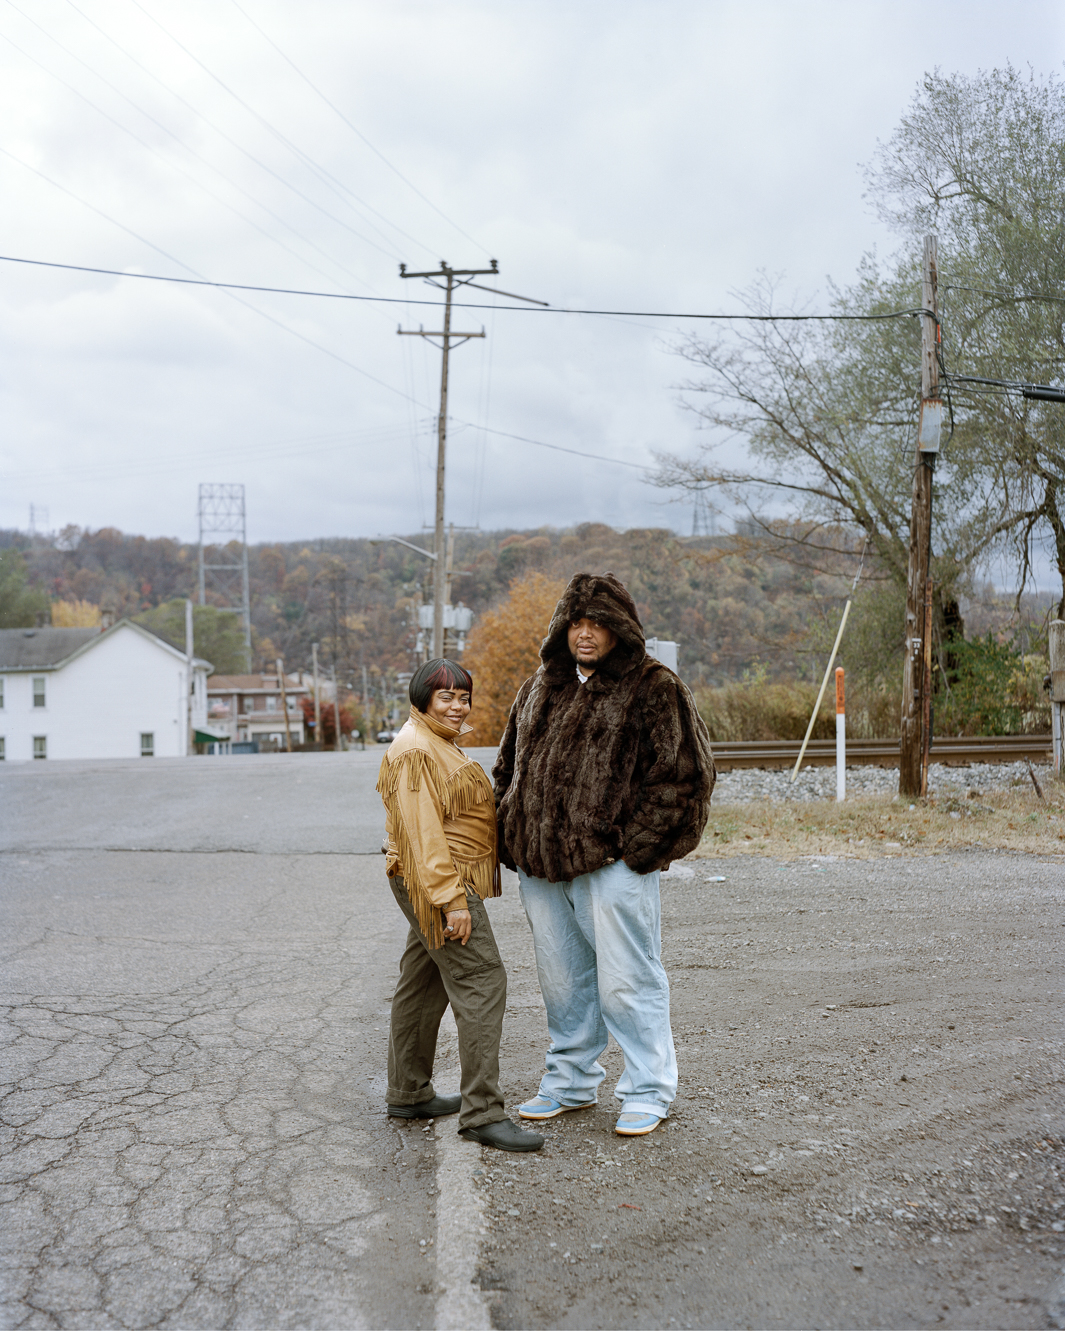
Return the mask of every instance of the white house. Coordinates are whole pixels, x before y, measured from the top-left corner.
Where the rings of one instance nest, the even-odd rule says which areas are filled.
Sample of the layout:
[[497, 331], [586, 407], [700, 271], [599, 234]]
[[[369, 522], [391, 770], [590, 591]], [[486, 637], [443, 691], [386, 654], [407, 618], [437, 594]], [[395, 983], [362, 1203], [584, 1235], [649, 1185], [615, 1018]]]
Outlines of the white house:
[[205, 728], [207, 705], [206, 682], [211, 663], [194, 657], [190, 718], [188, 667], [185, 654], [148, 630], [126, 619], [109, 628], [29, 628], [0, 630], [0, 757], [9, 761], [41, 759], [184, 756], [190, 752], [189, 727]]

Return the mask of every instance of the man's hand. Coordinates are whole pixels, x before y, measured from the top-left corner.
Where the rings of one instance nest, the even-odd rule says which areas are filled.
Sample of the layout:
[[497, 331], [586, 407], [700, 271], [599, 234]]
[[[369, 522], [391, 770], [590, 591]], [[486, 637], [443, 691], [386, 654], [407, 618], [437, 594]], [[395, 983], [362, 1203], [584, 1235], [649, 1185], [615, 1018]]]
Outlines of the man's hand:
[[468, 910], [446, 912], [446, 924], [444, 932], [446, 941], [460, 941], [464, 947], [472, 932], [472, 916]]

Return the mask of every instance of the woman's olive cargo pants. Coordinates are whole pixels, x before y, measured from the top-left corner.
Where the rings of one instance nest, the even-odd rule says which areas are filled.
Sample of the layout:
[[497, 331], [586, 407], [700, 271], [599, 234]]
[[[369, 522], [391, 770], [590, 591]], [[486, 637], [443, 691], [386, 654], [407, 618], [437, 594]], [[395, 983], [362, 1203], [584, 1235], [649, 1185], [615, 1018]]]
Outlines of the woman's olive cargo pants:
[[402, 877], [398, 874], [389, 879], [396, 900], [411, 926], [400, 964], [400, 975], [392, 1003], [388, 1061], [387, 1104], [409, 1106], [433, 1099], [432, 1073], [440, 1021], [450, 1002], [457, 1027], [461, 1076], [460, 1128], [481, 1126], [505, 1118], [504, 1103], [499, 1087], [499, 1050], [506, 999], [506, 974], [483, 901], [474, 892], [467, 892], [467, 905], [472, 917], [472, 933], [465, 946], [453, 940], [432, 950], [420, 930]]

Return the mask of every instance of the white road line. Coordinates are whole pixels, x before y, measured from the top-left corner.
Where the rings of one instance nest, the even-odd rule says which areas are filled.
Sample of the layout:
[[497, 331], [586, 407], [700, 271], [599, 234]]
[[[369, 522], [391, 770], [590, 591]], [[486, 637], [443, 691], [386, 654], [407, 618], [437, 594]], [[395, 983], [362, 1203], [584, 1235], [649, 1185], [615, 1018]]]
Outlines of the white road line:
[[[482, 1162], [482, 1147], [458, 1137], [456, 1118], [447, 1118], [436, 1122], [437, 1198], [437, 1231], [435, 1244], [437, 1283], [442, 1289], [437, 1301], [435, 1325], [438, 1331], [489, 1331], [491, 1324], [488, 1308], [478, 1287], [473, 1283], [478, 1269], [481, 1245], [486, 1228], [480, 1195], [472, 1179], [473, 1170]], [[457, 1031], [449, 1008], [441, 1023], [441, 1051], [446, 1059], [445, 1040], [457, 1054]]]

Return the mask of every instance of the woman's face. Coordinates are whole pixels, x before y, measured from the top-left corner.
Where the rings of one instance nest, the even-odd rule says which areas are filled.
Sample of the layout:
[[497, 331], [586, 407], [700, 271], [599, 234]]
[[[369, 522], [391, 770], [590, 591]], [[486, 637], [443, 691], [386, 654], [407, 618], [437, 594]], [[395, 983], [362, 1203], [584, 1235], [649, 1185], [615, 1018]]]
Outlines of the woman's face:
[[470, 693], [462, 689], [445, 688], [433, 691], [426, 711], [429, 716], [438, 721], [457, 730], [460, 729], [471, 709]]

